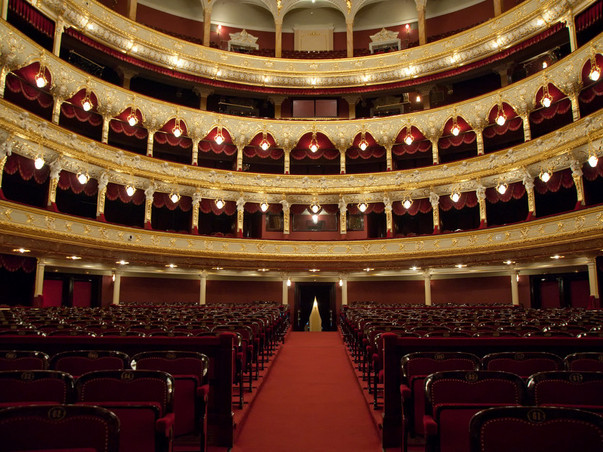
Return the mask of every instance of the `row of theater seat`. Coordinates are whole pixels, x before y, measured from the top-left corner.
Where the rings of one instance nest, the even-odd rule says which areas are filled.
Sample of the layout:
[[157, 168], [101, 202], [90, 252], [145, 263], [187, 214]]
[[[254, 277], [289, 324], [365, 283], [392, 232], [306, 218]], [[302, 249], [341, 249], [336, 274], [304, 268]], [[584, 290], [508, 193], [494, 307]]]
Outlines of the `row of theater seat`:
[[[100, 405], [116, 413], [121, 423], [121, 450], [170, 450], [174, 437], [194, 436], [199, 438], [200, 450], [206, 450], [206, 419], [209, 388], [208, 383], [209, 359], [204, 354], [187, 351], [147, 351], [135, 355], [131, 358], [124, 353], [117, 351], [79, 350], [58, 353], [51, 358], [41, 352], [31, 351], [0, 351], [0, 407], [36, 404], [83, 404]], [[48, 364], [53, 370], [47, 370]]]

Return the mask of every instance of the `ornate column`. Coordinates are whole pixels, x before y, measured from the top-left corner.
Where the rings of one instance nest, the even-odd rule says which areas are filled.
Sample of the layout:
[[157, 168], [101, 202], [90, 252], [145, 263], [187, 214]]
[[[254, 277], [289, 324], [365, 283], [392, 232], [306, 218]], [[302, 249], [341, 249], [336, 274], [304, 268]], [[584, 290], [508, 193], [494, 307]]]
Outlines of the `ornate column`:
[[585, 204], [584, 190], [583, 177], [582, 179], [583, 174], [581, 166], [577, 161], [574, 160], [570, 163], [570, 167], [572, 171], [572, 177], [576, 188], [577, 196], [577, 202], [580, 206], [584, 206]]
[[8, 158], [12, 152], [12, 145], [8, 142], [9, 138], [0, 146], [0, 199], [5, 199], [2, 191], [2, 187], [3, 171]]
[[341, 197], [340, 196], [338, 205], [339, 209], [339, 213], [340, 233], [342, 235], [346, 235], [347, 233], [347, 203], [343, 197]]
[[290, 205], [288, 201], [284, 199], [285, 200], [281, 200], [281, 204], [283, 209], [283, 234], [285, 235], [289, 235], [290, 233]]
[[426, 23], [425, 14], [426, 4], [427, 0], [415, 0], [417, 10], [418, 20], [419, 45], [423, 45], [427, 43], [426, 36]]
[[519, 272], [515, 269], [513, 269], [510, 273], [512, 304], [514, 306], [519, 306], [519, 299], [518, 282]]
[[191, 234], [198, 234], [199, 218], [199, 206], [202, 196], [200, 192], [195, 192], [192, 197], [192, 211]]
[[348, 104], [348, 119], [355, 119], [356, 117], [356, 110], [355, 110], [357, 102], [361, 99], [361, 97], [356, 95], [346, 95], [348, 96], [343, 96], [343, 98]]
[[271, 96], [267, 99], [271, 101], [272, 101], [274, 105], [274, 109], [275, 113], [274, 115], [275, 119], [281, 119], [282, 117], [282, 113], [281, 109], [283, 101], [286, 99], [286, 96], [280, 96], [274, 95], [276, 96]]
[[288, 305], [289, 284], [289, 279], [286, 274], [284, 275], [283, 276], [282, 287], [282, 291], [281, 304], [284, 305]]
[[100, 177], [98, 181], [97, 203], [96, 220], [105, 222], [105, 214], [104, 216], [106, 197], [107, 187], [109, 180], [107, 172], [103, 172]]
[[137, 0], [127, 0], [127, 16], [130, 20], [135, 21], [136, 21], [137, 13]]
[[58, 159], [50, 164], [50, 182], [49, 186], [48, 195], [47, 208], [51, 210], [57, 211], [56, 202], [56, 193], [59, 179], [62, 168], [61, 161]]
[[483, 155], [484, 153], [484, 143], [483, 136], [482, 131], [483, 133], [483, 128], [477, 126], [474, 130], [475, 134], [476, 132], [477, 150], [477, 155]]
[[241, 238], [242, 236], [243, 238], [244, 216], [244, 209], [246, 201], [245, 200], [242, 196], [237, 199], [236, 203], [237, 209], [237, 237]]
[[288, 175], [289, 173], [290, 175], [290, 158], [291, 148], [292, 147], [288, 146], [287, 147], [283, 147], [284, 157], [284, 174]]
[[430, 140], [432, 144], [432, 151], [433, 165], [435, 165], [439, 164], [439, 150], [438, 145], [439, 137], [435, 137], [437, 138], [430, 138]]
[[502, 0], [493, 0], [494, 11], [494, 15], [495, 17], [499, 16], [502, 12]]
[[1, 67], [0, 74], [0, 98], [4, 98], [5, 87], [6, 83], [6, 77], [9, 72], [10, 72], [10, 68], [5, 65]]
[[154, 186], [149, 186], [145, 191], [145, 205], [144, 228], [147, 229], [152, 229], [152, 209], [154, 198], [155, 189]]
[[440, 231], [440, 226], [439, 203], [439, 195], [433, 192], [430, 192], [429, 199], [432, 207], [433, 223], [433, 233], [437, 235]]
[[591, 258], [586, 266], [588, 267], [589, 283], [590, 295], [594, 297], [595, 299], [599, 299], [599, 291], [597, 273], [596, 258]]
[[487, 227], [486, 201], [486, 189], [483, 185], [479, 185], [476, 190], [476, 195], [478, 200], [479, 206], [480, 224], [479, 228], [483, 228]]
[[523, 183], [525, 187], [528, 197], [528, 211], [529, 209], [528, 219], [536, 216], [535, 196], [534, 191], [534, 179], [527, 172], [523, 179]]
[[192, 154], [191, 165], [194, 166], [198, 166], [199, 142], [200, 144], [201, 138], [199, 137], [193, 136], [192, 139]]
[[103, 116], [102, 135], [101, 142], [107, 144], [108, 142], [109, 127], [112, 117], [109, 115], [105, 114]]
[[207, 275], [207, 271], [203, 270], [200, 274], [200, 292], [199, 305], [206, 305], [206, 295]]
[[427, 306], [431, 306], [432, 304], [431, 289], [431, 275], [430, 270], [426, 270], [423, 275], [424, 279], [425, 301], [425, 305]]
[[245, 146], [246, 145], [240, 144], [238, 144], [237, 147], [236, 167], [236, 171], [243, 171], [243, 150]]
[[347, 278], [341, 277], [341, 281], [342, 301], [342, 306], [347, 306], [348, 304], [348, 297]]
[[153, 157], [154, 133], [155, 135], [156, 131], [157, 130], [149, 129], [148, 128], [147, 148], [147, 156], [149, 157]]
[[120, 303], [120, 292], [121, 276], [121, 272], [116, 271], [114, 272], [113, 291], [113, 295], [112, 304], [115, 305], [119, 305]]
[[571, 103], [573, 121], [575, 122], [579, 120], [580, 118], [580, 112], [578, 96], [580, 91], [578, 86], [572, 86], [569, 96]]
[[531, 130], [529, 120], [529, 112], [526, 112], [520, 115], [522, 119], [524, 135], [524, 142], [530, 141], [531, 139]]
[[210, 45], [211, 19], [212, 6], [209, 1], [205, 6], [204, 13], [204, 28], [203, 39], [202, 44], [209, 47]]
[[52, 117], [52, 123], [59, 125], [57, 124], [59, 124], [61, 109], [62, 104], [65, 100], [60, 96], [54, 96], [54, 101]]
[[340, 174], [346, 174], [346, 148], [344, 147], [339, 146], [338, 149], [340, 153]]
[[354, 55], [353, 32], [353, 17], [348, 16], [346, 19], [346, 37], [347, 57], [351, 59]]
[[275, 57], [280, 58], [282, 55], [282, 17], [277, 17], [279, 18], [275, 18]]
[[202, 87], [198, 86], [194, 86], [193, 88], [193, 92], [199, 96], [200, 100], [199, 109], [203, 111], [207, 111], [207, 100], [209, 96], [210, 95], [214, 93], [214, 89], [209, 89]]
[[577, 41], [576, 29], [575, 25], [573, 12], [570, 8], [566, 16], [564, 16], [561, 20], [565, 25], [568, 29], [570, 45], [570, 51], [573, 52], [578, 48]]
[[386, 195], [383, 200], [385, 213], [386, 213], [386, 237], [389, 238], [393, 237], [393, 225], [392, 204], [391, 199]]
[[393, 164], [392, 147], [393, 147], [391, 143], [386, 143], [388, 144], [384, 145], [386, 152], [386, 171], [392, 171], [393, 169]]
[[39, 258], [37, 260], [35, 280], [34, 295], [34, 299], [42, 296], [43, 294], [44, 275], [45, 271], [45, 263], [43, 259]]
[[60, 55], [60, 51], [62, 39], [62, 35], [66, 24], [63, 18], [60, 15], [55, 22], [54, 38], [53, 43], [53, 54], [58, 57]]

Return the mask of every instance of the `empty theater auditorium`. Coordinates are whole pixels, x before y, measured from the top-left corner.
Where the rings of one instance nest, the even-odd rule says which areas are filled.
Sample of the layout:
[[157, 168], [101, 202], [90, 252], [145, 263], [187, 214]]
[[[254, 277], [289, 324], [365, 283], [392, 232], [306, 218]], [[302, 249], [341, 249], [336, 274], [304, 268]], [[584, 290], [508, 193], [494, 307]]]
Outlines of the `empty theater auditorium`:
[[603, 194], [603, 0], [0, 0], [0, 452], [603, 452], [603, 447]]

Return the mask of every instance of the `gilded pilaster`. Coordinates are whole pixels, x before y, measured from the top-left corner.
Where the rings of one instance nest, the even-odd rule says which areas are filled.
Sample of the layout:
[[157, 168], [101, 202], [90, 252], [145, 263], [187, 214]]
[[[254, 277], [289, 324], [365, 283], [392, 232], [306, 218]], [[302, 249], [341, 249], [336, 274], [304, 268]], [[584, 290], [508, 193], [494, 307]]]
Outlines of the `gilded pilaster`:
[[340, 234], [343, 235], [347, 234], [347, 203], [343, 197], [339, 197], [339, 216], [340, 230]]
[[433, 229], [434, 233], [440, 233], [440, 226], [439, 203], [439, 195], [432, 191], [429, 196], [429, 199], [432, 207], [433, 223]]
[[577, 196], [577, 203], [583, 206], [585, 205], [584, 189], [583, 178], [582, 179], [583, 173], [580, 164], [576, 161], [572, 161], [570, 165], [572, 172], [572, 177], [576, 188]]

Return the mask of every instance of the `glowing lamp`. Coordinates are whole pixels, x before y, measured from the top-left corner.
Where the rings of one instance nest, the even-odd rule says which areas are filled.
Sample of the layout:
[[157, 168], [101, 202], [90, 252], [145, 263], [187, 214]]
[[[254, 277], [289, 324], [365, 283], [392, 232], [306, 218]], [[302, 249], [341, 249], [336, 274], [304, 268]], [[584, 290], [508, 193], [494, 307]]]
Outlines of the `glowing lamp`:
[[321, 207], [317, 202], [314, 202], [310, 207], [310, 209], [313, 214], [317, 214], [320, 211]]
[[409, 130], [404, 139], [404, 141], [406, 145], [410, 145], [412, 144], [414, 140], [412, 135]]
[[136, 189], [133, 186], [129, 185], [125, 187], [125, 189], [128, 196], [130, 197], [134, 195]]
[[178, 193], [172, 192], [170, 195], [170, 199], [174, 204], [178, 202], [180, 198], [180, 195]]
[[266, 133], [263, 133], [263, 138], [261, 142], [260, 143], [260, 147], [263, 151], [267, 151], [268, 150], [270, 146], [270, 142], [267, 139]]
[[357, 206], [360, 212], [363, 213], [367, 210], [368, 206], [368, 204], [364, 202], [360, 202]]
[[81, 103], [83, 110], [87, 112], [91, 110], [93, 106], [90, 96], [88, 92], [86, 92], [86, 94], [84, 98]]
[[44, 88], [47, 84], [48, 82], [45, 76], [45, 67], [41, 65], [40, 66], [38, 73], [35, 75], [34, 79], [37, 87], [40, 88]]
[[221, 145], [225, 140], [221, 130], [219, 128], [214, 138], [215, 143], [219, 145]]
[[551, 177], [551, 172], [547, 170], [543, 171], [542, 171], [539, 177], [545, 183], [549, 181]]
[[132, 127], [133, 127], [138, 123], [138, 119], [136, 115], [136, 111], [137, 110], [133, 109], [128, 116], [127, 119], [128, 124]]
[[598, 162], [598, 158], [594, 153], [589, 156], [588, 161], [589, 165], [594, 168], [595, 167], [597, 166]]
[[508, 188], [508, 185], [505, 183], [499, 183], [496, 189], [501, 195], [505, 194]]
[[317, 224], [318, 222], [318, 216], [317, 214], [313, 214], [312, 216], [312, 220], [314, 224]]
[[456, 117], [453, 121], [453, 123], [451, 128], [451, 132], [453, 136], [458, 136], [460, 133], [460, 128], [457, 122]]
[[225, 205], [225, 203], [223, 199], [219, 198], [215, 201], [216, 206], [218, 209], [222, 209]]
[[87, 183], [89, 179], [89, 175], [86, 173], [78, 173], [77, 175], [77, 179], [80, 184], [83, 185]]
[[316, 153], [318, 151], [319, 147], [316, 136], [316, 132], [313, 132], [309, 148], [312, 153]]
[[402, 204], [405, 209], [409, 209], [412, 205], [412, 200], [409, 198], [405, 198], [402, 203]]
[[266, 212], [268, 210], [269, 206], [269, 204], [265, 201], [260, 204], [260, 209], [262, 212]]
[[460, 193], [456, 192], [454, 192], [451, 194], [451, 198], [454, 203], [455, 203], [459, 201], [461, 196]]
[[183, 133], [182, 127], [181, 127], [179, 119], [176, 119], [174, 128], [172, 130], [173, 135], [177, 138], [181, 136]]
[[550, 106], [552, 103], [552, 99], [549, 94], [548, 96], [543, 97], [541, 101], [542, 105], [546, 108], [550, 107]]
[[596, 65], [592, 65], [591, 71], [590, 72], [588, 76], [591, 81], [595, 82], [599, 80], [601, 73], [601, 72], [600, 68]]
[[43, 157], [37, 156], [34, 161], [34, 165], [37, 170], [38, 170], [42, 169], [45, 163], [44, 159], [42, 158]]

